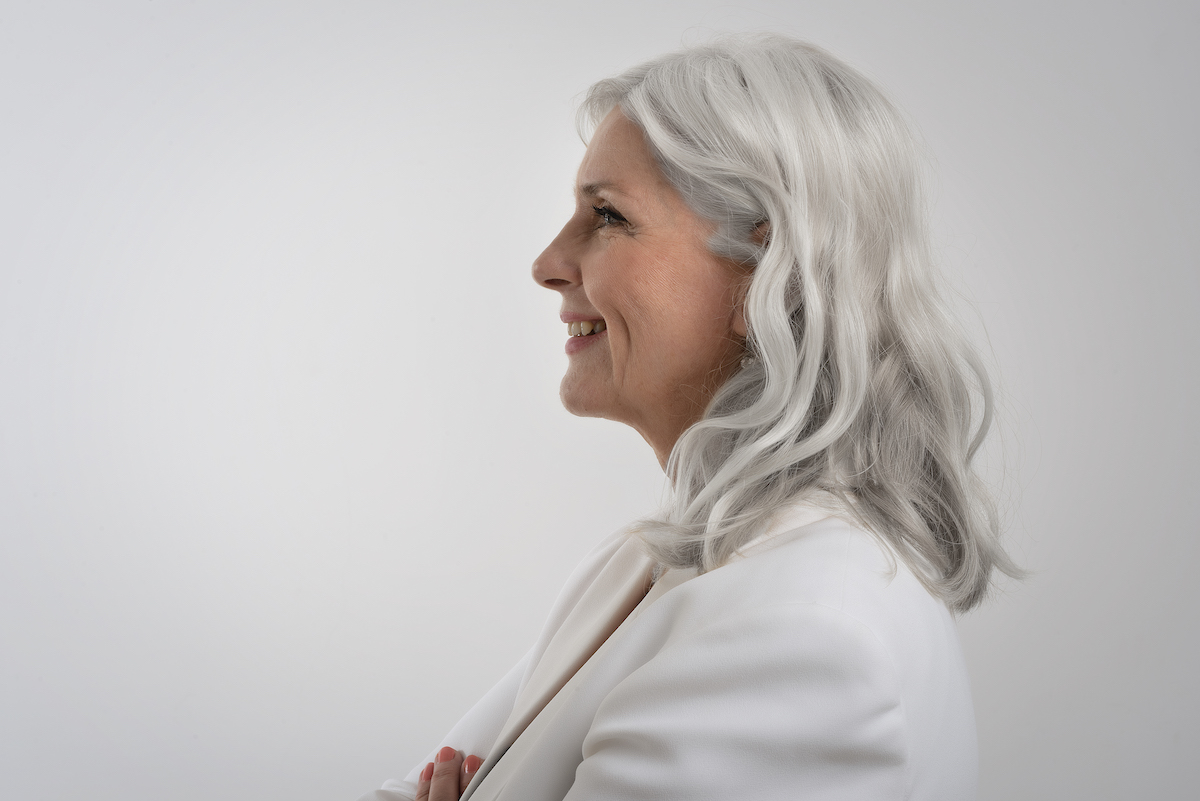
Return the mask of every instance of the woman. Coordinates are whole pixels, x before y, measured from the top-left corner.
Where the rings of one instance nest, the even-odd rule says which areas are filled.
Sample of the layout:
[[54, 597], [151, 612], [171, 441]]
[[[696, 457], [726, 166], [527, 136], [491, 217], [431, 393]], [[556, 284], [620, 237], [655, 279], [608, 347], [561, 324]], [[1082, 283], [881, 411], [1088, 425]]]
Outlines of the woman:
[[658, 59], [591, 88], [580, 114], [594, 130], [577, 177], [575, 214], [532, 268], [536, 282], [561, 294], [569, 360], [561, 398], [572, 413], [620, 420], [642, 433], [672, 481], [672, 497], [661, 515], [604, 541], [570, 579], [534, 649], [450, 733], [428, 763], [367, 798], [471, 799], [967, 799], [974, 795], [976, 757], [971, 698], [951, 612], [969, 609], [984, 597], [993, 568], [1017, 572], [995, 542], [996, 518], [969, 461], [990, 424], [990, 389], [977, 360], [943, 309], [930, 262], [916, 148], [898, 111], [861, 75], [817, 48], [777, 36], [732, 37]]

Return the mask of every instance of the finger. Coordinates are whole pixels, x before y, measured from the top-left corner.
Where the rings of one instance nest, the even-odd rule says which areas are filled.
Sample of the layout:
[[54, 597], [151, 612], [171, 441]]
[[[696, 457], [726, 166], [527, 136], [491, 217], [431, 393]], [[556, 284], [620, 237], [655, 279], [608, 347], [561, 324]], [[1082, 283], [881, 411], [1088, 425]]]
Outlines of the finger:
[[437, 753], [431, 779], [429, 795], [429, 801], [459, 801], [460, 794], [459, 781], [462, 762], [462, 754], [447, 745]]
[[435, 765], [431, 762], [426, 765], [419, 777], [416, 801], [428, 801], [429, 797], [431, 780], [434, 770]]
[[474, 777], [482, 763], [482, 759], [474, 755], [469, 755], [463, 759], [462, 769], [460, 783], [460, 794], [465, 791], [470, 782]]

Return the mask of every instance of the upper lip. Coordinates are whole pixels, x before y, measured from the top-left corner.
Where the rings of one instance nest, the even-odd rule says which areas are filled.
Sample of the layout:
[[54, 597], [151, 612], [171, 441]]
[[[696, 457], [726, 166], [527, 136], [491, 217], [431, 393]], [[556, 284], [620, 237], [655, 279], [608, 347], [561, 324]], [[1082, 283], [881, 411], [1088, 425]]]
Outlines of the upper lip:
[[562, 323], [583, 322], [591, 322], [602, 321], [604, 318], [598, 315], [593, 315], [563, 311], [560, 314], [560, 319]]

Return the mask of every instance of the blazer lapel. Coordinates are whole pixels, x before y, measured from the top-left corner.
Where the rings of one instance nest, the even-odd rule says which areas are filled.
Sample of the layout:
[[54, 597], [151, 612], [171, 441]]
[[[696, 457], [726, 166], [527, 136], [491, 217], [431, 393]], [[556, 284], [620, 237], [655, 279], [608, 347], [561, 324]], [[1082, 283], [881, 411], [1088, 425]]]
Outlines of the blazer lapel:
[[508, 748], [548, 703], [642, 601], [651, 585], [654, 563], [645, 553], [642, 545], [636, 537], [629, 535], [603, 568], [554, 635], [515, 701], [514, 708], [483, 765], [463, 796], [465, 801]]

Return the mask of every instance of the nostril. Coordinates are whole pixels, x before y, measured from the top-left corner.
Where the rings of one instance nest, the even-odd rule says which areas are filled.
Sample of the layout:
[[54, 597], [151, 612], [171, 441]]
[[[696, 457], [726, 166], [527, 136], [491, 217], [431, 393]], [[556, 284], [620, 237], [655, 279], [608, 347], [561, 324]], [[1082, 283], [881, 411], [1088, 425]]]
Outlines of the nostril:
[[551, 288], [569, 285], [569, 281], [565, 279], [555, 278], [549, 278], [542, 281], [543, 285]]

